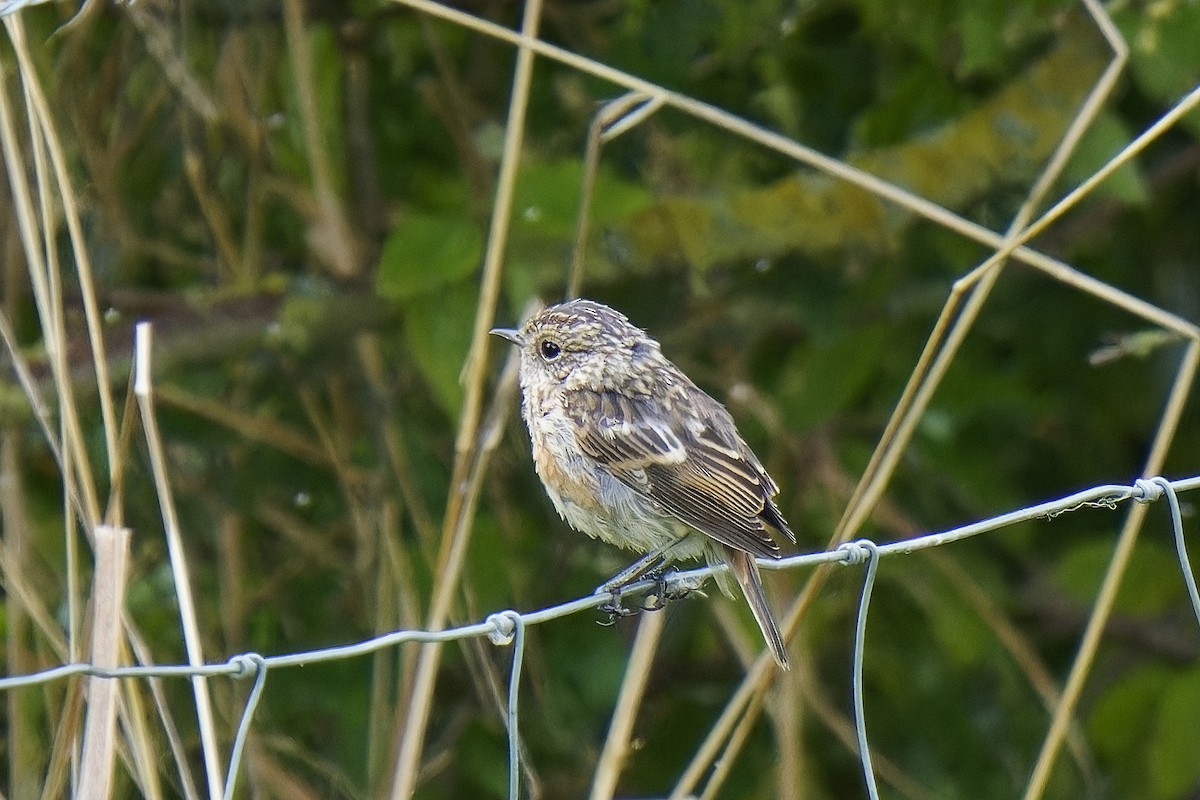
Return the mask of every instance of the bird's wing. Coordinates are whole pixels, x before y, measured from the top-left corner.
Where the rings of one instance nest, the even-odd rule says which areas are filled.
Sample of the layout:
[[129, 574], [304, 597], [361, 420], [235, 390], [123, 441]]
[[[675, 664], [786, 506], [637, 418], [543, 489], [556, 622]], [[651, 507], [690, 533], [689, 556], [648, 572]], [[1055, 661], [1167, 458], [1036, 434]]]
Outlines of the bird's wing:
[[764, 557], [779, 558], [779, 550], [767, 526], [793, 536], [771, 498], [779, 489], [736, 433], [731, 419], [720, 405], [706, 396], [684, 408], [658, 397], [626, 395], [609, 391], [574, 390], [566, 392], [566, 411], [576, 424], [579, 446], [629, 487], [655, 501], [667, 512], [729, 547]]

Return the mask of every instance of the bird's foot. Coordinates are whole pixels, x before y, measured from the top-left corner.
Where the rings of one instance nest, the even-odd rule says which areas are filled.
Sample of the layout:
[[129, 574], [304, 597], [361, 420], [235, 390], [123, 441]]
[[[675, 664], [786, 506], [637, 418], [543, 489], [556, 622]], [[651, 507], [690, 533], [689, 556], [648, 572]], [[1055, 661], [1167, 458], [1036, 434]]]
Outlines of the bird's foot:
[[[642, 574], [635, 579], [618, 582], [614, 580], [597, 587], [596, 593], [610, 595], [611, 599], [599, 607], [600, 611], [607, 614], [607, 619], [599, 623], [606, 626], [614, 625], [617, 619], [632, 616], [643, 611], [657, 611], [665, 608], [668, 603], [685, 598], [701, 589], [703, 581], [692, 578], [682, 578], [676, 572], [668, 576], [666, 565]], [[634, 583], [639, 583], [646, 580], [654, 581], [655, 587], [636, 608], [625, 606], [620, 595], [623, 590]]]
[[655, 576], [656, 586], [653, 594], [648, 595], [649, 600], [642, 605], [642, 610], [657, 611], [665, 608], [668, 603], [683, 599], [696, 592], [701, 588], [702, 582], [692, 578], [681, 578], [674, 574], [669, 578], [665, 572]]
[[621, 598], [614, 594], [613, 598], [608, 602], [598, 607], [601, 612], [607, 615], [607, 619], [598, 620], [598, 624], [607, 627], [614, 625], [617, 619], [632, 616], [638, 613], [642, 609], [636, 609], [627, 607], [622, 603]]
[[648, 611], [657, 611], [665, 608], [668, 602], [686, 596], [686, 591], [682, 594], [678, 594], [674, 584], [668, 583], [665, 572], [659, 572], [654, 576], [655, 588], [652, 594], [647, 595], [642, 604], [642, 609]]
[[[596, 594], [608, 594], [612, 598], [606, 603], [598, 607], [607, 616], [607, 620], [601, 621], [600, 625], [611, 626], [617, 619], [632, 616], [644, 610], [660, 610], [665, 604], [665, 566], [633, 574], [628, 570], [596, 588]], [[656, 594], [649, 603], [644, 602], [633, 608], [624, 605], [621, 594], [627, 587], [648, 579], [656, 580], [658, 588]]]

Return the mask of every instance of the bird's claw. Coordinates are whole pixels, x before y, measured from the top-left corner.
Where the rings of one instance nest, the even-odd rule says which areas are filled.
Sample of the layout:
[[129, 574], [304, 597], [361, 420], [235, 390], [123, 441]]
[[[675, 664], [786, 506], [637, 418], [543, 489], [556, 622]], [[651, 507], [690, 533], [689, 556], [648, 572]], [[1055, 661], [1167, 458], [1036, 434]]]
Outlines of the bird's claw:
[[617, 619], [632, 616], [643, 611], [659, 611], [666, 607], [668, 603], [685, 598], [700, 588], [700, 582], [694, 580], [678, 579], [668, 580], [666, 570], [660, 570], [652, 574], [638, 579], [643, 580], [649, 577], [655, 581], [655, 588], [637, 608], [631, 608], [624, 605], [619, 595], [624, 586], [605, 585], [598, 588], [597, 593], [607, 593], [613, 597], [610, 601], [598, 607], [600, 611], [608, 615], [608, 619], [599, 623], [606, 626], [614, 625]]
[[642, 609], [632, 609], [623, 605], [619, 596], [614, 593], [613, 598], [608, 602], [598, 607], [600, 612], [607, 614], [607, 620], [598, 620], [598, 624], [607, 627], [614, 625], [617, 619], [632, 616], [638, 613]]

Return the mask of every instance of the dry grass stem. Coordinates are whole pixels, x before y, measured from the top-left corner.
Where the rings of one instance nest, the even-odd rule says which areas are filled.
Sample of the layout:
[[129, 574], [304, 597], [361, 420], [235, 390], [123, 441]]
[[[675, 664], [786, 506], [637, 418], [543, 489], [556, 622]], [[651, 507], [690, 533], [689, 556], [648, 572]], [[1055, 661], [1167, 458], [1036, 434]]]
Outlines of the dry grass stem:
[[[821, 153], [786, 136], [695, 98], [668, 90], [660, 85], [549, 43], [429, 0], [394, 0], [399, 4], [410, 6], [430, 15], [451, 21], [461, 26], [513, 44], [592, 76], [611, 82], [628, 90], [641, 92], [691, 117], [802, 163], [832, 177], [840, 179], [989, 248], [998, 249], [1004, 246], [1003, 236], [913, 192], [847, 163]], [[1058, 263], [1038, 251], [1022, 246], [1014, 249], [1010, 255], [1034, 266]]]
[[1129, 51], [1124, 39], [1116, 29], [1107, 13], [1096, 0], [1083, 0], [1083, 5], [1113, 52], [1113, 57], [1071, 121], [1047, 163], [1034, 182], [1009, 226], [1007, 236], [1010, 240], [1024, 230], [1036, 208], [1061, 175], [1077, 146], [1104, 107], [1127, 64]]
[[[103, 667], [117, 667], [122, 626], [124, 590], [129, 556], [130, 531], [102, 525], [95, 529], [96, 565], [92, 600], [93, 620], [90, 663]], [[87, 681], [87, 713], [83, 739], [80, 772], [80, 799], [85, 800], [107, 800], [111, 794], [117, 740], [116, 723], [117, 703], [120, 687], [117, 679], [89, 677]]]
[[[391, 403], [384, 403], [380, 417], [379, 428], [388, 462], [405, 505], [406, 512], [416, 526], [421, 552], [428, 563], [434, 563], [433, 547], [438, 535], [437, 525], [428, 507], [418, 488], [403, 436], [402, 421], [397, 419]], [[379, 336], [365, 334], [355, 339], [356, 351], [365, 374], [372, 388], [379, 397], [389, 397], [391, 377], [380, 348]]]
[[[21, 240], [29, 267], [29, 275], [59, 398], [59, 407], [67, 433], [65, 448], [71, 448], [74, 457], [73, 461], [80, 473], [79, 483], [84, 509], [83, 525], [93, 526], [99, 518], [99, 505], [89, 463], [87, 459], [69, 378], [65, 373], [64, 338], [58, 328], [59, 311], [54, 309], [39, 234], [39, 221], [33, 209], [32, 191], [26, 176], [25, 160], [18, 148], [19, 140], [15, 131], [13, 117], [6, 92], [0, 90], [0, 144], [3, 148], [6, 169], [10, 182]], [[12, 29], [11, 17], [4, 17], [5, 25]]]
[[733, 755], [741, 751], [760, 716], [766, 697], [765, 693], [759, 693], [754, 696], [750, 705], [732, 730], [725, 745], [725, 754], [712, 762], [712, 770], [700, 796], [701, 800], [715, 800], [737, 761]]
[[[1052, 713], [1061, 701], [1061, 696], [1047, 665], [1038, 655], [1031, 641], [1011, 621], [984, 590], [956, 560], [935, 550], [929, 553], [930, 563], [951, 585], [991, 631], [1039, 697], [1045, 709]], [[1095, 757], [1090, 751], [1081, 724], [1073, 719], [1067, 731], [1067, 745], [1087, 787], [1097, 788], [1096, 780]]]
[[[518, 51], [494, 205], [485, 253], [479, 295], [470, 345], [464, 367], [464, 400], [455, 442], [455, 458], [443, 523], [434, 594], [427, 621], [428, 629], [437, 630], [444, 626], [461, 571], [470, 525], [465, 509], [477, 497], [486, 457], [480, 447], [483, 437], [478, 437], [489, 345], [489, 330], [493, 326], [502, 270], [502, 263], [511, 219], [512, 201], [525, 127], [534, 62], [533, 50], [523, 46]], [[421, 650], [397, 756], [391, 797], [395, 800], [406, 800], [415, 792], [420, 760], [442, 648], [436, 643]], [[530, 0], [525, 5], [521, 27], [528, 37], [536, 37], [541, 14], [541, 0]], [[510, 357], [507, 368], [509, 392], [497, 392], [497, 397], [509, 402], [515, 389], [515, 360]]]
[[140, 795], [148, 800], [162, 800], [163, 793], [156, 767], [158, 759], [155, 749], [155, 743], [146, 724], [146, 715], [141, 693], [141, 684], [126, 680], [121, 687], [118, 710], [123, 736], [119, 741], [121, 745], [120, 754], [131, 775]]
[[302, 0], [283, 0], [285, 32], [296, 88], [305, 146], [312, 175], [315, 208], [310, 224], [309, 242], [314, 252], [323, 257], [333, 274], [342, 279], [351, 279], [361, 272], [354, 229], [350, 225], [334, 181], [330, 158], [321, 130], [321, 122], [316, 95], [316, 83]]
[[218, 264], [223, 266], [224, 277], [235, 287], [249, 288], [249, 283], [243, 278], [252, 271], [246, 269], [241, 259], [233, 228], [225, 212], [222, 199], [216, 190], [210, 185], [201, 153], [195, 147], [189, 147], [184, 154], [184, 172], [200, 210], [207, 224], [218, 254]]
[[[156, 491], [159, 499], [180, 614], [180, 619], [189, 664], [196, 667], [204, 664], [201, 635], [187, 567], [187, 559], [169, 480], [153, 399], [151, 364], [152, 344], [151, 327], [147, 322], [137, 326], [137, 341], [135, 349], [135, 392], [138, 399]], [[192, 682], [210, 798], [217, 800], [223, 793], [223, 777], [210, 695], [206, 678], [194, 675]]]
[[576, 229], [566, 284], [565, 299], [577, 298], [581, 292], [595, 182], [598, 171], [602, 145], [644, 120], [661, 106], [661, 98], [634, 91], [604, 104], [592, 118], [585, 147]]
[[[444, 548], [427, 630], [442, 630], [449, 613], [463, 564], [483, 477], [516, 398], [518, 355], [515, 351], [510, 353], [498, 384], [487, 419], [480, 432], [478, 452], [470, 473], [462, 485], [464, 492], [455, 525], [443, 538], [443, 544], [450, 542], [449, 552]], [[414, 793], [418, 775], [420, 751], [431, 707], [442, 643], [429, 643], [421, 649], [414, 675], [406, 723], [403, 727], [392, 794], [393, 798], [408, 798]]]
[[[72, 248], [96, 377], [107, 456], [110, 467], [116, 460], [116, 420], [107, 367], [102, 329], [103, 323], [96, 296], [93, 269], [79, 217], [78, 205], [67, 170], [67, 161], [43, 91], [28, 51], [20, 15], [14, 14], [3, 18], [14, 46], [32, 120], [36, 120], [36, 128], [44, 138]], [[47, 233], [55, 227], [52, 219], [44, 219]], [[41, 191], [48, 194], [51, 189], [43, 184]], [[62, 395], [64, 402], [70, 395]]]
[[[196, 782], [192, 771], [190, 759], [181, 734], [163, 688], [163, 681], [159, 678], [147, 678], [147, 684], [160, 722], [167, 740], [170, 756], [170, 762], [178, 777], [178, 781], [172, 781], [172, 785], [179, 787], [183, 794], [185, 800], [200, 800], [201, 796], [196, 787]], [[148, 646], [139, 633], [126, 623], [126, 637], [132, 651], [136, 663], [146, 665], [154, 664], [153, 656]]]
[[631, 734], [644, 694], [667, 615], [663, 613], [648, 613], [641, 616], [620, 689], [618, 693], [610, 726], [597, 765], [589, 798], [593, 800], [611, 800], [630, 749]]
[[[0, 583], [6, 595], [4, 643], [7, 669], [15, 673], [29, 673], [37, 668], [37, 656], [27, 644], [30, 637], [31, 599], [41, 605], [36, 595], [31, 598], [26, 597], [25, 586], [14, 592], [14, 584], [24, 584], [23, 577], [28, 571], [32, 545], [20, 469], [20, 436], [13, 427], [0, 431], [0, 525], [5, 533], [5, 539], [0, 550]], [[9, 748], [6, 765], [13, 785], [34, 785], [41, 770], [37, 718], [42, 710], [35, 692], [12, 691], [6, 696]]]
[[254, 416], [245, 413], [227, 404], [196, 396], [174, 386], [163, 385], [155, 388], [155, 396], [158, 401], [166, 405], [198, 416], [218, 424], [243, 437], [246, 441], [260, 443], [277, 449], [309, 464], [320, 466], [331, 466], [329, 452], [292, 428], [260, 415]]

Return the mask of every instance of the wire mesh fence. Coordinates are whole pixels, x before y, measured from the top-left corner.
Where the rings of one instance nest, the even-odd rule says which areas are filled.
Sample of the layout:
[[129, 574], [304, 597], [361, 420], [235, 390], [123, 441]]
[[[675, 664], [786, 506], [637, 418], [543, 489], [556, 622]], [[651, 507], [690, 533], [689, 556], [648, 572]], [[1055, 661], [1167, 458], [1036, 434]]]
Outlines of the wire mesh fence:
[[[595, 594], [534, 611], [499, 610], [478, 623], [435, 631], [401, 630], [352, 644], [295, 653], [267, 656], [256, 653], [236, 654], [224, 662], [199, 665], [103, 666], [87, 662], [69, 664], [32, 674], [0, 678], [0, 691], [79, 676], [108, 679], [207, 678], [254, 679], [232, 746], [220, 796], [232, 798], [249, 729], [269, 671], [335, 660], [355, 658], [408, 642], [441, 643], [471, 638], [486, 638], [498, 646], [513, 646], [513, 655], [507, 705], [510, 746], [509, 757], [510, 797], [520, 797], [519, 694], [525, 628], [548, 621], [595, 610], [610, 601], [660, 588], [655, 580], [644, 580], [617, 593]], [[1183, 521], [1176, 493], [1200, 489], [1200, 477], [1173, 481], [1158, 477], [1138, 480], [1130, 486], [1099, 486], [955, 529], [881, 546], [867, 540], [844, 543], [833, 551], [795, 556], [778, 561], [760, 560], [759, 565], [768, 569], [797, 569], [822, 565], [866, 566], [854, 636], [853, 661], [853, 698], [858, 744], [868, 796], [878, 798], [879, 792], [871, 761], [862, 678], [867, 617], [880, 558], [910, 554], [996, 530], [1030, 519], [1048, 519], [1085, 508], [1117, 509], [1123, 502], [1150, 503], [1165, 499], [1168, 505], [1179, 565], [1197, 621], [1200, 626], [1200, 595], [1187, 553]], [[723, 565], [667, 574], [667, 585], [697, 587]]]
[[[231, 797], [237, 789], [260, 701], [270, 691], [269, 675], [305, 665], [362, 658], [412, 642], [425, 644], [411, 665], [409, 692], [388, 760], [389, 797], [406, 798], [418, 792], [445, 642], [484, 640], [513, 649], [499, 711], [507, 728], [507, 796], [533, 794], [520, 734], [525, 636], [529, 627], [594, 610], [613, 598], [593, 594], [533, 611], [498, 610], [469, 625], [451, 625], [485, 475], [515, 401], [515, 362], [494, 381], [488, 365], [486, 336], [494, 321], [535, 70], [547, 62], [608, 83], [625, 93], [595, 114], [584, 152], [574, 253], [565, 283], [573, 296], [583, 284], [598, 166], [607, 145], [666, 109], [758, 146], [984, 246], [990, 254], [957, 279], [826, 550], [759, 564], [768, 569], [792, 571], [836, 566], [864, 568], [848, 672], [852, 677], [853, 737], [867, 795], [880, 797], [862, 668], [869, 657], [866, 623], [881, 562], [1035, 520], [1048, 520], [1086, 508], [1114, 509], [1130, 503], [1063, 687], [1052, 694], [1050, 723], [1022, 794], [1029, 800], [1046, 795], [1053, 766], [1066, 740], [1150, 504], [1164, 499], [1169, 508], [1177, 565], [1199, 625], [1200, 602], [1186, 547], [1183, 515], [1177, 494], [1200, 488], [1200, 477], [1169, 480], [1160, 477], [1187, 403], [1200, 357], [1200, 330], [1193, 323], [1041, 251], [1032, 241], [1200, 106], [1199, 85], [1048, 209], [1038, 212], [1128, 67], [1129, 47], [1105, 8], [1093, 1], [1081, 5], [1112, 54], [1002, 234], [862, 167], [834, 158], [726, 110], [554, 44], [538, 34], [546, 10], [538, 0], [525, 3], [519, 28], [511, 29], [450, 6], [423, 0], [398, 0], [396, 6], [517, 49], [511, 95], [463, 382], [464, 388], [432, 592], [423, 625], [404, 626], [353, 644], [274, 654], [250, 652], [215, 661], [205, 647], [163, 436], [158, 429], [150, 326], [139, 326], [130, 397], [123, 408], [113, 393], [103, 318], [64, 149], [17, 8], [3, 9], [20, 93], [0, 92], [0, 131], [22, 248], [46, 345], [54, 400], [47, 399], [7, 314], [0, 314], [0, 330], [13, 369], [63, 477], [66, 526], [80, 525], [97, 553], [90, 623], [79, 584], [81, 556], [68, 534], [65, 624], [47, 621], [48, 629], [65, 630], [61, 666], [0, 678], [2, 691], [87, 677], [86, 726], [56, 757], [39, 792], [108, 796], [118, 758], [146, 796], [163, 796], [148, 765], [163, 757], [116, 734], [118, 718], [129, 728], [131, 695], [113, 691], [116, 681], [146, 682], [165, 726], [182, 796]], [[881, 544], [862, 537], [918, 427], [1010, 260], [1022, 263], [1064, 287], [1132, 316], [1184, 344], [1138, 480], [1128, 485], [1100, 485], [948, 530]], [[185, 663], [158, 665], [120, 611], [100, 616], [102, 588], [118, 610], [130, 565], [121, 512], [101, 500], [83, 422], [75, 404], [63, 333], [65, 267], [58, 247], [59, 213], [70, 242], [82, 312], [86, 320], [109, 484], [119, 496], [137, 409], [165, 531], [165, 557], [176, 593]], [[755, 659], [669, 793], [672, 798], [718, 796], [760, 715], [773, 677], [770, 656]], [[641, 620], [591, 787], [591, 797], [612, 797], [632, 745], [632, 730], [666, 615], [650, 614]], [[163, 694], [162, 681], [189, 682], [204, 776], [198, 781]], [[252, 680], [231, 737], [222, 737], [214, 714], [213, 679]], [[283, 17], [300, 84], [313, 82], [303, 3], [284, 2]], [[783, 625], [785, 636], [794, 636], [823, 584], [815, 576], [790, 606]], [[318, 154], [317, 107], [300, 103], [310, 152]], [[671, 573], [667, 582], [696, 588], [713, 572], [709, 568]], [[314, 196], [336, 193], [314, 154]], [[186, 70], [170, 78], [179, 93], [191, 97]], [[21, 585], [5, 565], [6, 589], [16, 593]], [[120, 665], [125, 641], [139, 664]], [[625, 590], [633, 596], [657, 588], [648, 581]], [[904, 786], [890, 771], [883, 780]], [[22, 116], [30, 131], [18, 135]]]

